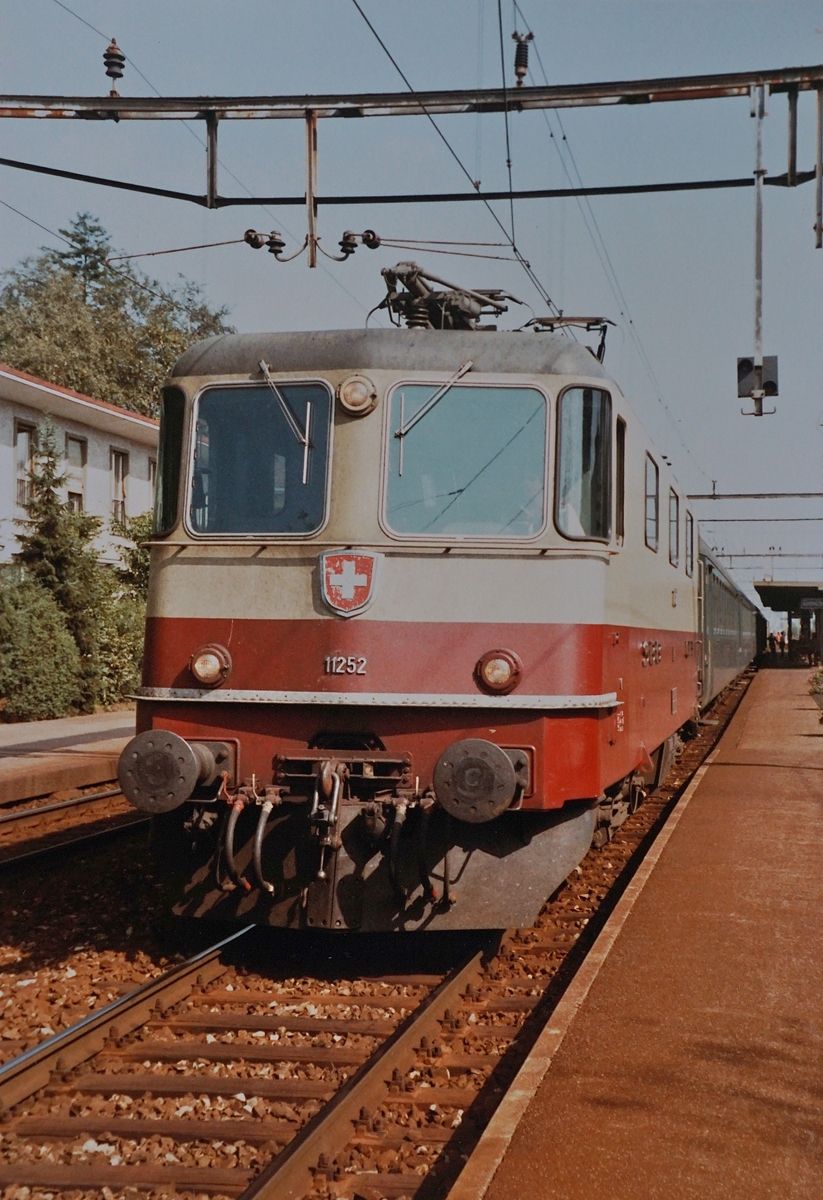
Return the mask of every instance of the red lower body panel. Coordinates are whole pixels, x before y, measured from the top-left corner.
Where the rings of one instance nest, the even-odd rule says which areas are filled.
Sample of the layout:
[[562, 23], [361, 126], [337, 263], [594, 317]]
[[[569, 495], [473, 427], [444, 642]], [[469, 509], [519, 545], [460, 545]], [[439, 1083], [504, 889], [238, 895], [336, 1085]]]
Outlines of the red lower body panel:
[[[151, 688], [195, 688], [187, 666], [193, 650], [207, 643], [220, 643], [229, 650], [234, 666], [224, 686], [233, 691], [294, 691], [403, 694], [413, 702], [407, 705], [238, 703], [154, 700], [139, 703], [137, 729], [166, 728], [187, 738], [239, 740], [239, 777], [272, 782], [275, 756], [303, 751], [319, 734], [373, 734], [391, 752], [409, 753], [421, 789], [431, 786], [434, 765], [449, 743], [465, 737], [485, 738], [504, 747], [524, 747], [530, 755], [532, 783], [521, 805], [529, 809], [557, 808], [570, 800], [595, 797], [647, 760], [647, 756], [696, 712], [697, 664], [693, 631], [661, 631], [587, 625], [464, 624], [321, 620], [287, 621], [153, 618], [149, 620], [144, 685]], [[512, 697], [618, 695], [615, 707], [543, 710], [429, 706], [423, 697], [440, 695], [483, 696], [474, 679], [475, 663], [485, 651], [496, 648], [512, 649], [523, 662], [523, 679]], [[326, 659], [335, 655], [355, 655], [365, 660], [364, 675], [326, 674]]]

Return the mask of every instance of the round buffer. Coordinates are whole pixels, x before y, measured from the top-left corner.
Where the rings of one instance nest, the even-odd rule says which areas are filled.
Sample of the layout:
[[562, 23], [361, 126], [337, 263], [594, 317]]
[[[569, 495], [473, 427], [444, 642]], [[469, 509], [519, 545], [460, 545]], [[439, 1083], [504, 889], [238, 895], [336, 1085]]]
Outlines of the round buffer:
[[517, 785], [515, 770], [509, 757], [500, 747], [484, 739], [462, 739], [451, 744], [438, 760], [434, 773], [434, 789], [438, 800], [445, 810], [457, 819], [470, 823], [482, 823], [494, 819], [509, 807], [514, 797]]

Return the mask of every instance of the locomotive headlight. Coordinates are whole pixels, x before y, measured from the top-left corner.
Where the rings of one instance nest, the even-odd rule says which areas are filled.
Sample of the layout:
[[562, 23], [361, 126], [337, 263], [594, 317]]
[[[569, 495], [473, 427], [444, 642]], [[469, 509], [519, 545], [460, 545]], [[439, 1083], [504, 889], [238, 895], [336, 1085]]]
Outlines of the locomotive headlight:
[[357, 416], [366, 415], [373, 410], [377, 403], [378, 398], [376, 388], [370, 379], [363, 375], [352, 375], [339, 384], [337, 394], [341, 405], [350, 415]]
[[213, 687], [223, 682], [228, 676], [232, 664], [231, 657], [227, 649], [217, 644], [212, 644], [201, 647], [195, 651], [190, 660], [189, 667], [191, 673], [198, 682], [204, 686]]
[[504, 694], [513, 690], [520, 681], [522, 674], [522, 665], [517, 655], [509, 650], [497, 649], [488, 652], [481, 657], [475, 669], [476, 678], [481, 687], [490, 692]]

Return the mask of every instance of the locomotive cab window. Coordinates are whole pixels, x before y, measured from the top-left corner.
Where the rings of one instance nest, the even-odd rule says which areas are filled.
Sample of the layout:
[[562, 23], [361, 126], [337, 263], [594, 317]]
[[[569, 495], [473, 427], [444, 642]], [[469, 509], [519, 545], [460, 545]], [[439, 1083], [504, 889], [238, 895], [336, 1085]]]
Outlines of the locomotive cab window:
[[555, 519], [559, 532], [568, 538], [608, 541], [611, 531], [611, 400], [607, 392], [589, 388], [572, 387], [563, 392], [558, 402], [557, 474], [555, 496]]
[[444, 391], [440, 385], [414, 383], [395, 386], [388, 405], [388, 444], [384, 520], [391, 532], [405, 536], [530, 538], [539, 535], [545, 524], [547, 401], [542, 392], [530, 387], [453, 385]]
[[183, 438], [185, 405], [185, 396], [179, 389], [170, 387], [163, 390], [160, 419], [159, 448], [155, 496], [153, 532], [157, 534], [166, 534], [172, 529], [177, 519]]
[[648, 453], [645, 460], [645, 541], [647, 546], [657, 553], [659, 543], [659, 468]]
[[194, 458], [189, 503], [189, 520], [193, 532], [203, 534], [311, 535], [321, 528], [325, 518], [331, 413], [331, 392], [321, 383], [276, 383], [272, 385], [210, 388], [201, 394], [196, 411]]
[[680, 545], [680, 532], [679, 497], [673, 488], [669, 490], [669, 560], [672, 565], [677, 567], [679, 563]]

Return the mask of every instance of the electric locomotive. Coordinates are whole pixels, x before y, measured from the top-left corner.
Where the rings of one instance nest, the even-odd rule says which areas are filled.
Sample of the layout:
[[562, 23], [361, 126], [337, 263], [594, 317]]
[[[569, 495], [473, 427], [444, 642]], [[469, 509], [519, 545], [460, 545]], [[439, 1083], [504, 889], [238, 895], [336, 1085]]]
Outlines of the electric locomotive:
[[[713, 685], [707, 675], [705, 560], [681, 488], [594, 350], [542, 326], [511, 333], [480, 325], [484, 314], [506, 309], [504, 294], [443, 287], [411, 263], [388, 270], [385, 306], [397, 329], [217, 336], [184, 353], [164, 391], [144, 670], [137, 711], [138, 733], [120, 759], [120, 787], [137, 808], [153, 814], [158, 861], [178, 914], [289, 927], [368, 931], [525, 926], [592, 845], [603, 843], [669, 769], [680, 728], [695, 720]], [[753, 607], [738, 598], [734, 674], [753, 656]]]

